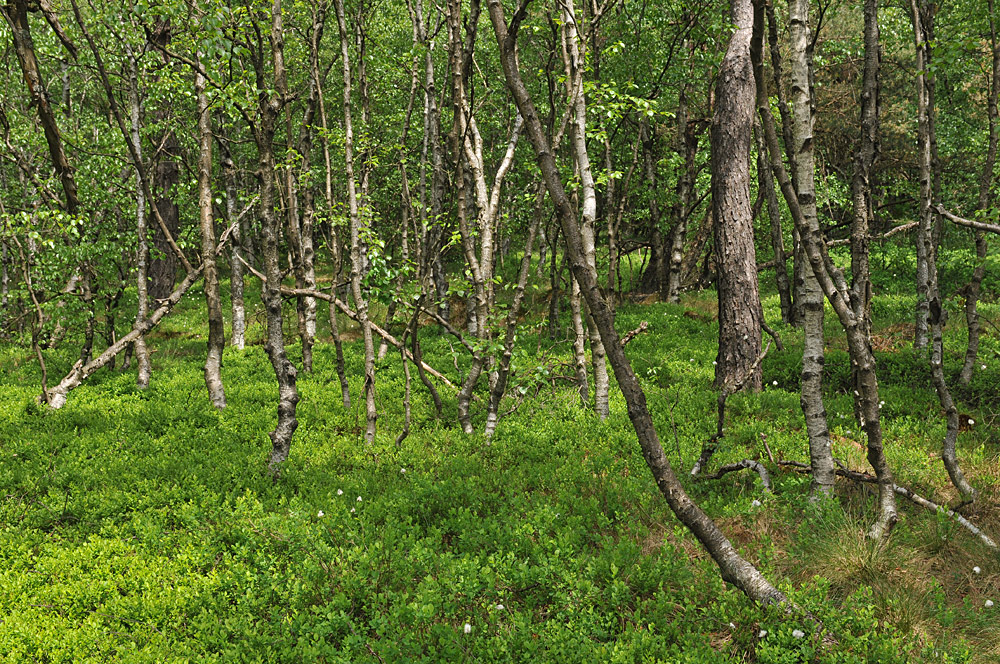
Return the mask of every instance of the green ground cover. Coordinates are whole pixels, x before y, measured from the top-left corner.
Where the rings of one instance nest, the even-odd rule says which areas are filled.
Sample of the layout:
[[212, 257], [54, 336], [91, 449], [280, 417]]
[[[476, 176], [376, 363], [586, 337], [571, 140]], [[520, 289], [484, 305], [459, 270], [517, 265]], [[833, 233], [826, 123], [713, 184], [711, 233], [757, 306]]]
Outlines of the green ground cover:
[[[602, 423], [578, 403], [568, 383], [550, 380], [570, 358], [569, 344], [539, 340], [536, 327], [521, 330], [510, 409], [522, 386], [529, 397], [501, 423], [492, 445], [457, 428], [453, 397], [440, 421], [421, 385], [414, 381], [412, 434], [397, 448], [393, 442], [402, 425], [403, 373], [397, 356], [390, 353], [378, 369], [379, 434], [373, 446], [364, 445], [360, 343], [345, 345], [355, 405], [346, 410], [340, 402], [332, 345], [317, 345], [314, 373], [300, 375], [299, 429], [280, 481], [264, 477], [277, 389], [260, 343], [239, 351], [227, 347], [223, 374], [229, 407], [217, 413], [208, 402], [202, 378], [202, 298], [198, 290], [151, 336], [155, 373], [149, 390], [136, 390], [133, 372], [103, 371], [72, 393], [64, 409], [50, 412], [35, 405], [40, 377], [30, 351], [15, 345], [0, 351], [0, 661], [26, 662], [993, 662], [1000, 658], [1000, 627], [986, 600], [1000, 601], [1000, 560], [949, 519], [903, 503], [904, 518], [885, 547], [864, 540], [873, 495], [864, 487], [841, 483], [836, 500], [814, 506], [807, 501], [808, 478], [774, 468], [775, 493], [766, 496], [752, 473], [688, 484], [692, 493], [746, 554], [823, 624], [755, 607], [719, 579], [715, 567], [658, 496], [636, 445], [620, 394], [612, 393], [612, 416]], [[715, 353], [714, 294], [689, 294], [680, 305], [629, 304], [618, 313], [621, 331], [651, 322], [627, 350], [645, 386], [664, 445], [679, 472], [687, 472], [715, 425], [712, 361]], [[943, 503], [954, 497], [938, 455], [946, 424], [930, 386], [926, 361], [904, 342], [913, 301], [883, 284], [874, 309], [888, 455], [899, 481]], [[777, 457], [807, 460], [797, 392], [802, 333], [778, 324], [787, 347], [764, 361], [764, 391], [730, 398], [727, 434], [712, 466], [749, 457], [765, 459], [763, 437]], [[982, 353], [985, 368], [957, 398], [972, 424], [959, 437], [959, 457], [983, 499], [970, 517], [990, 533], [1000, 535], [1000, 427], [1000, 343], [996, 329], [986, 329]], [[836, 320], [829, 316], [827, 403], [836, 456], [863, 470], [863, 441], [851, 414], [847, 359]], [[428, 362], [455, 376], [451, 347], [436, 327], [421, 330]], [[950, 324], [948, 371], [957, 373], [963, 330]], [[69, 366], [71, 357], [51, 356], [50, 377]], [[260, 342], [263, 320], [252, 317], [248, 340]], [[766, 300], [768, 319], [777, 320], [776, 297]], [[986, 316], [1000, 318], [998, 306], [986, 304]]]

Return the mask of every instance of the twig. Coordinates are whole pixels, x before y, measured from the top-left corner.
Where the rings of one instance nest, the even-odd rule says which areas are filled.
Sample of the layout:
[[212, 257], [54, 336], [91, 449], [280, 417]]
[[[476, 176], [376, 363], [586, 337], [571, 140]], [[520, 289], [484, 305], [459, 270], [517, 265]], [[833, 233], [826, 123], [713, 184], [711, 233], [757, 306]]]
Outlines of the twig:
[[711, 475], [706, 475], [701, 479], [708, 480], [719, 479], [729, 473], [739, 471], [745, 469], [751, 469], [757, 472], [760, 477], [765, 490], [770, 493], [772, 492], [772, 486], [769, 473], [765, 467], [758, 461], [750, 459], [745, 459], [738, 462], [721, 466], [717, 472]]
[[621, 337], [620, 342], [621, 347], [624, 348], [639, 335], [648, 331], [649, 327], [648, 321], [642, 321], [640, 325], [635, 329], [626, 333]]

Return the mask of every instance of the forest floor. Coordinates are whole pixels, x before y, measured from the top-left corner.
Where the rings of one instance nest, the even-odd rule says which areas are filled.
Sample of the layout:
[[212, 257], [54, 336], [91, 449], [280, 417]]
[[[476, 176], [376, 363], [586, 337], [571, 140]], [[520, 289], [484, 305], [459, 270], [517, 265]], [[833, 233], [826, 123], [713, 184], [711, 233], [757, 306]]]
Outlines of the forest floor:
[[[40, 375], [31, 351], [16, 345], [0, 347], [0, 655], [4, 662], [995, 662], [1000, 660], [1000, 604], [1000, 558], [952, 520], [901, 500], [902, 519], [885, 545], [872, 544], [862, 535], [873, 517], [871, 489], [839, 479], [836, 500], [810, 504], [807, 477], [770, 464], [763, 440], [778, 458], [808, 461], [798, 390], [802, 333], [778, 323], [777, 298], [767, 297], [766, 314], [787, 345], [764, 360], [764, 391], [730, 397], [725, 439], [707, 471], [744, 458], [761, 459], [772, 471], [775, 492], [766, 494], [751, 471], [695, 483], [686, 475], [715, 426], [715, 394], [711, 389], [717, 330], [713, 292], [688, 294], [680, 304], [623, 304], [617, 322], [623, 332], [649, 320], [650, 329], [627, 346], [669, 455], [693, 495], [739, 548], [816, 620], [757, 607], [722, 582], [712, 561], [670, 513], [645, 467], [620, 394], [612, 392], [612, 416], [603, 423], [582, 406], [569, 383], [552, 376], [571, 375], [569, 341], [544, 339], [545, 321], [521, 331], [506, 412], [525, 399], [499, 426], [491, 445], [480, 434], [465, 436], [456, 424], [454, 396], [442, 389], [446, 414], [439, 420], [423, 387], [414, 379], [412, 433], [398, 447], [393, 443], [402, 426], [403, 375], [398, 355], [390, 352], [377, 370], [378, 436], [370, 447], [364, 444], [360, 342], [345, 344], [353, 406], [343, 407], [330, 344], [315, 347], [315, 372], [300, 375], [299, 428], [279, 482], [264, 474], [275, 416], [276, 382], [262, 347], [263, 318], [252, 316], [246, 350], [226, 349], [223, 370], [228, 407], [219, 413], [208, 402], [203, 380], [203, 297], [198, 289], [150, 337], [155, 372], [148, 390], [136, 389], [134, 371], [104, 370], [73, 393], [59, 412], [36, 406]], [[939, 456], [946, 424], [932, 388], [926, 356], [913, 351], [907, 339], [913, 299], [880, 291], [874, 310], [887, 454], [899, 482], [943, 504], [955, 499]], [[986, 324], [980, 362], [971, 386], [956, 393], [965, 422], [959, 441], [959, 461], [982, 496], [967, 516], [995, 538], [1000, 537], [1000, 333]], [[865, 470], [863, 440], [852, 414], [847, 358], [837, 320], [829, 314], [826, 401], [835, 454], [851, 468]], [[435, 326], [421, 331], [427, 361], [454, 379], [466, 364]], [[947, 371], [956, 375], [965, 338], [957, 301], [950, 301]], [[72, 364], [68, 352], [49, 354], [49, 379]], [[1000, 306], [984, 305], [986, 318], [1000, 321]], [[481, 430], [485, 411], [479, 404], [474, 421]]]

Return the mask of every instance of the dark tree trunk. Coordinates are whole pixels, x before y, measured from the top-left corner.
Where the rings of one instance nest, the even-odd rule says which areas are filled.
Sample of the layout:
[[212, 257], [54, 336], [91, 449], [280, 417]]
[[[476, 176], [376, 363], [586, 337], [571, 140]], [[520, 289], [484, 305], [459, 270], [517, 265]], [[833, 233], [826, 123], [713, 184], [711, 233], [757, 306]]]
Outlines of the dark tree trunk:
[[743, 383], [751, 390], [761, 389], [760, 366], [756, 361], [761, 351], [761, 312], [755, 254], [749, 171], [754, 102], [756, 91], [750, 52], [753, 23], [753, 12], [750, 0], [732, 0], [732, 18], [737, 27], [731, 38], [727, 52], [720, 66], [711, 134], [712, 190], [719, 313], [719, 347], [715, 378], [716, 388]]

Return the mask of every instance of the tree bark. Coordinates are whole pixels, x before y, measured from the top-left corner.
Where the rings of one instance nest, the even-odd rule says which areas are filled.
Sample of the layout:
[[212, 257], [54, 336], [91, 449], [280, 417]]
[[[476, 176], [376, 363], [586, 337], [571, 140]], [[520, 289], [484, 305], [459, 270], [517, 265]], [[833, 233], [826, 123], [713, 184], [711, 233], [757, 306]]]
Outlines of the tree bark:
[[[992, 188], [994, 168], [996, 164], [998, 145], [998, 93], [1000, 93], [1000, 48], [998, 44], [994, 0], [987, 0], [992, 58], [992, 64], [987, 108], [989, 127], [987, 152], [979, 178], [978, 210], [985, 212], [990, 209], [993, 202]], [[988, 250], [985, 233], [980, 229], [975, 234], [976, 265], [971, 279], [965, 290], [965, 314], [968, 331], [968, 342], [964, 361], [959, 377], [960, 385], [969, 385], [978, 357], [980, 334], [978, 305], [985, 268], [984, 262]]]
[[719, 314], [719, 347], [715, 377], [716, 389], [728, 384], [744, 383], [750, 390], [760, 390], [762, 383], [760, 366], [753, 368], [761, 347], [761, 307], [757, 280], [752, 211], [749, 191], [750, 177], [749, 170], [755, 87], [750, 50], [753, 27], [753, 11], [750, 0], [732, 0], [732, 23], [737, 26], [720, 67], [716, 92], [716, 104], [711, 131], [712, 197]]
[[[275, 429], [269, 434], [273, 444], [268, 466], [271, 476], [277, 479], [281, 465], [288, 457], [293, 436], [298, 425], [296, 410], [299, 399], [296, 382], [298, 372], [287, 356], [283, 328], [281, 284], [282, 272], [280, 267], [278, 241], [279, 225], [275, 209], [276, 197], [274, 137], [278, 119], [283, 108], [289, 99], [284, 59], [284, 36], [281, 0], [272, 0], [269, 37], [273, 67], [272, 82], [266, 87], [273, 88], [274, 93], [266, 94], [261, 88], [257, 123], [253, 130], [258, 152], [258, 175], [260, 186], [260, 207], [262, 246], [262, 261], [266, 276], [262, 296], [267, 324], [265, 347], [278, 383], [278, 419]], [[259, 52], [254, 60], [257, 71], [258, 86], [263, 89], [266, 79], [263, 69], [264, 54]]]
[[[804, 336], [803, 365], [801, 377], [801, 405], [805, 420], [809, 442], [813, 494], [832, 495], [836, 478], [827, 419], [822, 393], [824, 358], [824, 296], [813, 270], [804, 270], [798, 289]], [[796, 157], [790, 162], [795, 170], [796, 196], [806, 224], [811, 227], [818, 226], [815, 186], [815, 167], [813, 133], [815, 110], [812, 87], [812, 45], [809, 12], [809, 0], [789, 0], [789, 20], [792, 111], [792, 143], [788, 148]], [[758, 11], [758, 17], [763, 20], [763, 11]]]
[[198, 116], [197, 123], [199, 136], [198, 181], [199, 224], [201, 235], [201, 256], [204, 279], [204, 290], [207, 308], [208, 327], [207, 356], [204, 371], [204, 376], [210, 399], [215, 407], [220, 410], [226, 407], [225, 391], [221, 373], [222, 357], [225, 341], [218, 271], [215, 258], [216, 248], [211, 181], [213, 139], [210, 109], [206, 92], [206, 80], [199, 70], [195, 72], [196, 103]]
[[345, 174], [346, 175], [351, 242], [351, 283], [355, 306], [364, 339], [365, 362], [364, 388], [366, 400], [366, 428], [365, 439], [368, 444], [373, 443], [376, 431], [377, 411], [375, 403], [375, 352], [371, 325], [368, 315], [368, 303], [362, 288], [362, 275], [363, 263], [361, 234], [365, 231], [359, 210], [359, 205], [354, 172], [353, 129], [351, 109], [351, 82], [352, 78], [349, 54], [349, 45], [344, 11], [343, 0], [334, 0], [340, 36], [344, 83]]
[[[137, 250], [136, 266], [137, 306], [135, 325], [139, 324], [148, 317], [149, 302], [148, 287], [149, 235], [146, 215], [147, 209], [147, 201], [140, 181], [141, 175], [136, 173], [136, 216]], [[131, 139], [136, 149], [137, 156], [142, 160], [140, 129], [140, 105], [138, 85], [138, 64], [130, 52], [129, 61], [129, 98], [131, 133]], [[134, 342], [134, 352], [137, 362], [137, 373], [136, 384], [141, 389], [148, 388], [151, 377], [152, 369], [149, 350], [144, 336], [139, 335]]]

